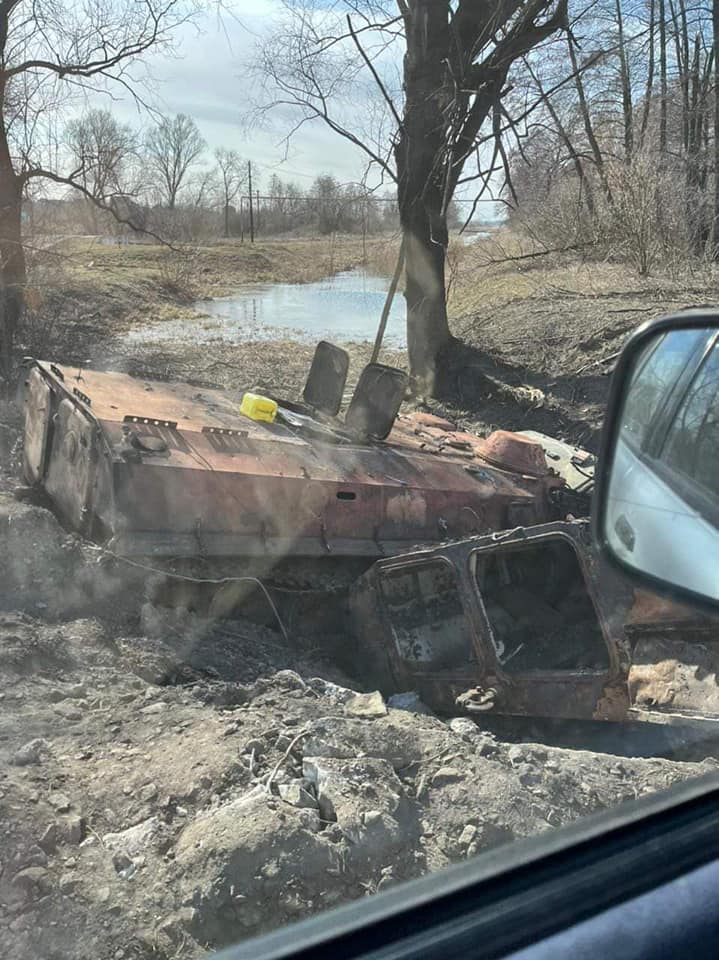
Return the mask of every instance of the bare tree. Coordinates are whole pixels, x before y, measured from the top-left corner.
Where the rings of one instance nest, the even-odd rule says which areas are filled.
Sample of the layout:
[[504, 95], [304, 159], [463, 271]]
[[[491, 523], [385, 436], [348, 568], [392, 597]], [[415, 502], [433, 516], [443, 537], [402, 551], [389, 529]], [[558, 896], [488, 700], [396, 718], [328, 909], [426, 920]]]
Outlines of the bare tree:
[[193, 16], [198, 8], [195, 0], [83, 0], [0, 0], [0, 356], [5, 377], [9, 377], [14, 335], [22, 314], [26, 272], [22, 233], [22, 205], [31, 181], [41, 178], [74, 186], [87, 197], [92, 195], [82, 182], [82, 169], [62, 170], [62, 159], [44, 154], [41, 144], [46, 138], [38, 136], [43, 124], [51, 122], [62, 105], [74, 96], [113, 84], [132, 91], [134, 81], [130, 70], [149, 49], [170, 47], [174, 30]]
[[78, 178], [84, 189], [89, 194], [93, 226], [97, 230], [98, 201], [104, 202], [121, 194], [126, 196], [130, 191], [125, 181], [128, 165], [136, 153], [137, 137], [130, 127], [117, 121], [108, 109], [92, 109], [68, 123], [65, 129], [65, 141], [71, 156], [74, 169], [79, 171]]
[[224, 218], [224, 237], [230, 237], [230, 208], [246, 180], [245, 166], [244, 162], [236, 151], [219, 148], [215, 152], [215, 157], [219, 173], [218, 179]]
[[146, 155], [160, 183], [164, 204], [171, 209], [175, 208], [179, 192], [189, 173], [201, 158], [206, 146], [194, 119], [184, 114], [178, 114], [172, 118], [164, 118], [148, 132], [146, 139]]
[[[474, 0], [372, 0], [346, 0], [328, 5], [320, 0], [284, 0], [284, 13], [260, 53], [260, 67], [268, 81], [267, 97], [274, 105], [292, 106], [299, 111], [298, 123], [318, 119], [359, 147], [379, 170], [396, 184], [406, 261], [405, 291], [410, 368], [419, 389], [433, 391], [438, 355], [449, 342], [444, 274], [447, 243], [447, 210], [458, 186], [474, 178], [486, 182], [479, 147], [481, 139], [494, 139], [504, 123], [503, 103], [512, 64], [565, 25], [567, 0], [505, 0], [480, 5]], [[376, 86], [376, 98], [384, 103], [383, 122], [374, 126], [375, 137], [363, 135], [357, 108], [365, 79]], [[463, 175], [465, 163], [476, 158], [477, 174]], [[402, 88], [393, 78], [402, 53]], [[486, 121], [494, 121], [488, 137], [482, 138]]]

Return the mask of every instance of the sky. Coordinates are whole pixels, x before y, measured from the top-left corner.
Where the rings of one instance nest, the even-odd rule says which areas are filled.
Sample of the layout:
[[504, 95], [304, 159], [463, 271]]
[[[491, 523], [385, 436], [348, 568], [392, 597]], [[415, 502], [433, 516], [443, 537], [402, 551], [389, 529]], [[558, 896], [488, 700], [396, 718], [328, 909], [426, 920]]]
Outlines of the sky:
[[[258, 44], [271, 27], [278, 10], [278, 0], [223, 0], [233, 4], [232, 10], [218, 17], [214, 4], [207, 2], [207, 11], [193, 26], [187, 25], [176, 34], [175, 56], [156, 53], [147, 58], [147, 67], [153, 79], [152, 102], [163, 114], [186, 113], [195, 119], [210, 151], [220, 147], [235, 150], [244, 158], [252, 161], [254, 171], [259, 171], [261, 189], [267, 185], [272, 174], [306, 187], [321, 173], [332, 173], [341, 183], [360, 182], [366, 171], [366, 154], [319, 120], [306, 124], [294, 133], [288, 146], [283, 140], [297, 114], [273, 112], [268, 122], [248, 128], [246, 121], [250, 106], [259, 99], [258, 80], [247, 70]], [[118, 118], [136, 127], [151, 122], [147, 114], [141, 114], [130, 95], [116, 90], [110, 107]], [[482, 203], [473, 222], [496, 219], [499, 205]], [[468, 213], [471, 205], [458, 196], [463, 212]], [[362, 109], [361, 91], [358, 96], [358, 110]]]
[[[360, 181], [364, 170], [363, 153], [318, 121], [305, 126], [293, 136], [286, 159], [286, 148], [282, 141], [289, 122], [277, 116], [268, 123], [248, 130], [244, 121], [248, 106], [257, 95], [257, 81], [248, 75], [246, 67], [263, 31], [268, 29], [272, 21], [273, 4], [267, 0], [238, 0], [234, 5], [234, 15], [224, 14], [220, 22], [215, 12], [208, 10], [195, 27], [185, 27], [178, 36], [177, 55], [173, 57], [154, 55], [149, 59], [149, 68], [154, 79], [153, 100], [165, 114], [186, 113], [194, 118], [210, 150], [220, 147], [234, 150], [257, 166], [265, 183], [274, 172], [282, 178], [308, 184], [320, 173], [332, 173], [343, 183]], [[112, 109], [118, 118], [135, 126], [149, 122], [147, 116], [140, 116], [129, 95], [113, 102]]]

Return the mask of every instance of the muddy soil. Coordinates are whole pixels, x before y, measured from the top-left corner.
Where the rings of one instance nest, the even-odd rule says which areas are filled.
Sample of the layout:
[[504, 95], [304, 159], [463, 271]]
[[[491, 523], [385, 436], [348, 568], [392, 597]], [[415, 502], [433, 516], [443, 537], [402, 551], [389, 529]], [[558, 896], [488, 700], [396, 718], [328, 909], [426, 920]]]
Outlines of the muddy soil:
[[596, 453], [612, 372], [624, 341], [639, 324], [664, 314], [707, 303], [712, 298], [706, 289], [689, 287], [682, 289], [613, 292], [588, 296], [572, 293], [531, 296], [499, 304], [456, 320], [453, 326], [459, 341], [447, 350], [441, 383], [443, 402], [435, 405], [460, 419], [467, 427], [481, 433], [498, 428], [514, 430], [532, 429], [558, 436]]
[[[709, 287], [668, 281], [642, 287], [622, 277], [621, 290], [606, 290], [607, 280], [590, 292], [558, 288], [547, 281], [537, 282], [535, 292], [501, 298], [493, 297], [492, 280], [477, 274], [476, 287], [487, 284], [487, 307], [475, 307], [450, 320], [456, 339], [447, 350], [440, 366], [439, 399], [417, 398], [411, 404], [450, 418], [462, 428], [486, 435], [494, 429], [540, 430], [596, 452], [611, 373], [624, 340], [639, 323], [665, 313], [711, 302]], [[235, 345], [219, 342], [203, 343], [201, 350], [191, 341], [167, 340], [144, 344], [126, 341], [124, 333], [138, 325], [180, 318], [201, 323], [201, 314], [152, 274], [153, 261], [134, 264], [143, 276], [135, 283], [123, 254], [104, 254], [111, 262], [101, 264], [106, 280], [65, 282], [31, 318], [23, 351], [60, 362], [119, 370], [154, 379], [182, 379], [199, 385], [243, 389], [257, 387], [292, 400], [300, 395], [312, 356], [313, 345], [288, 339], [249, 341]], [[295, 279], [314, 277], [324, 262], [352, 266], [360, 261], [361, 249], [348, 241], [344, 252], [312, 256], [312, 243], [300, 244], [300, 253], [290, 256], [281, 245], [268, 244], [258, 256], [263, 263], [261, 277]], [[254, 269], [245, 250], [214, 257], [205, 250], [199, 275], [204, 293], [228, 291], [228, 284], [245, 282]], [[369, 342], [346, 345], [351, 355], [348, 394], [372, 351]], [[387, 349], [380, 356], [381, 361], [405, 368], [406, 354]], [[112, 255], [123, 260], [120, 282]], [[472, 287], [472, 274], [464, 279], [465, 288]], [[474, 291], [471, 300], [481, 303], [480, 293]]]
[[448, 721], [386, 706], [378, 696], [356, 695], [351, 681], [248, 623], [237, 622], [195, 636], [182, 624], [152, 638], [135, 628], [126, 632], [96, 617], [51, 623], [18, 611], [0, 614], [0, 699], [2, 703], [0, 809], [4, 837], [0, 891], [0, 916], [6, 958], [190, 958], [485, 851], [715, 769], [715, 761], [682, 764], [500, 742], [467, 719]]

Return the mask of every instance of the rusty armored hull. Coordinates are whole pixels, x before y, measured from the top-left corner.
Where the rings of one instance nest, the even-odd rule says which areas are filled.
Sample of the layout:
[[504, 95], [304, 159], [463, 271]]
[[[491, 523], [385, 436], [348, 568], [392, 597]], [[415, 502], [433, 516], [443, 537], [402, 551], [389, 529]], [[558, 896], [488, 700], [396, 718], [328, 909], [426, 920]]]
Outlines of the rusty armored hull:
[[499, 432], [486, 440], [459, 431], [442, 419], [421, 413], [394, 416], [385, 439], [368, 436], [315, 409], [279, 400], [279, 416], [274, 423], [257, 422], [239, 414], [240, 394], [177, 383], [154, 382], [124, 375], [34, 361], [27, 373], [24, 468], [27, 481], [43, 489], [69, 527], [127, 557], [231, 558], [236, 557], [353, 557], [371, 560], [423, 545], [499, 529], [547, 521], [562, 511], [558, 500], [567, 489], [564, 480], [548, 466], [541, 445], [527, 437]]

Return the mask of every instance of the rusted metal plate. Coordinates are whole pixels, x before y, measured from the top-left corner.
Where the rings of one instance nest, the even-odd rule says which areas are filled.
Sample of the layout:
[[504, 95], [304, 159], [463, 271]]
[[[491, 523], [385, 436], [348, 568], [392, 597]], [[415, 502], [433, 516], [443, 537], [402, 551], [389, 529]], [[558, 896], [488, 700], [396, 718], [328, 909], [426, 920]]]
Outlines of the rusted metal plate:
[[51, 451], [45, 481], [45, 489], [57, 506], [64, 518], [78, 530], [83, 530], [87, 516], [95, 454], [92, 444], [92, 424], [80, 409], [65, 398], [60, 402], [55, 418]]
[[[381, 637], [391, 663], [392, 673], [401, 689], [416, 689], [438, 711], [457, 712], [456, 698], [472, 687], [491, 692], [492, 712], [500, 715], [590, 719], [600, 715], [615, 719], [625, 718], [628, 704], [611, 695], [622, 668], [614, 630], [597, 601], [588, 553], [588, 528], [584, 522], [558, 522], [530, 528], [476, 537], [376, 563], [355, 588], [350, 602], [358, 635], [373, 644]], [[541, 658], [526, 668], [514, 669], [510, 656], [500, 657], [500, 645], [491, 625], [498, 623], [490, 609], [488, 595], [477, 583], [477, 558], [499, 557], [500, 567], [508, 556], [545, 548], [553, 543], [568, 546], [576, 560], [580, 587], [585, 590], [597, 633], [595, 659], [583, 664], [580, 657], [562, 670], [549, 661], [544, 668]], [[447, 633], [446, 627], [456, 639], [468, 638], [459, 645], [453, 642], [449, 662], [441, 663], [433, 649]], [[445, 564], [452, 573], [449, 580], [436, 564]], [[537, 609], [526, 609], [527, 618], [539, 616]], [[421, 571], [437, 570], [433, 580]]]
[[[646, 589], [639, 588], [634, 590], [632, 604], [627, 614], [626, 621], [627, 626], [639, 631], [644, 627], [654, 628], [657, 623], [663, 623], [665, 630], [672, 624], [678, 624], [697, 623], [701, 621], [710, 622], [710, 618], [706, 618], [698, 615], [696, 609], [688, 605], [682, 604], [668, 598], [659, 596]], [[719, 627], [719, 620], [712, 621]]]
[[596, 457], [585, 450], [535, 431], [522, 431], [521, 435], [533, 441], [542, 447], [550, 467], [567, 482], [568, 486], [574, 490], [589, 489], [593, 486], [596, 461]]
[[[138, 380], [123, 374], [38, 365], [58, 396], [76, 405], [97, 427], [96, 451], [103, 473], [110, 470], [112, 491], [91, 487], [84, 509], [102, 522], [117, 551], [158, 555], [219, 555], [270, 553], [318, 556], [328, 554], [380, 557], [418, 543], [432, 543], [501, 528], [521, 514], [524, 523], [548, 519], [551, 509], [549, 493], [562, 482], [552, 475], [528, 477], [490, 465], [479, 456], [479, 438], [445, 429], [448, 422], [417, 414], [399, 417], [386, 443], [354, 442], [342, 428], [324, 424], [321, 438], [287, 424], [254, 422], [239, 414], [239, 395], [180, 384]], [[80, 480], [65, 478], [71, 486]]]
[[28, 372], [25, 401], [24, 452], [23, 466], [25, 478], [30, 483], [36, 483], [41, 480], [45, 473], [48, 449], [48, 441], [51, 418], [51, 388], [36, 367]]
[[[351, 607], [360, 642], [383, 643], [391, 664], [392, 674], [400, 688], [418, 690], [425, 701], [441, 712], [457, 712], [457, 696], [474, 688], [491, 692], [491, 715], [618, 721], [643, 720], [666, 723], [719, 717], [719, 618], [700, 617], [692, 610], [638, 590], [637, 597], [617, 573], [604, 567], [592, 550], [585, 522], [562, 522], [503, 532], [414, 552], [376, 563], [352, 590]], [[560, 538], [573, 543], [585, 588], [592, 602], [606, 649], [605, 667], [541, 669], [541, 659], [530, 669], [513, 670], [504, 650], [502, 657], [493, 630], [500, 622], [491, 607], [491, 598], [472, 571], [473, 557], [501, 557], [519, 546], [532, 548]], [[428, 568], [439, 561], [450, 565], [461, 609], [448, 613], [447, 600], [417, 580], [415, 587], [388, 593], [382, 584], [395, 577], [400, 588], [412, 569]], [[442, 629], [434, 629], [434, 618], [471, 638], [475, 655], [465, 657], [462, 668], [432, 669], [432, 643], [443, 639]], [[541, 618], [542, 598], [537, 596], [528, 606], [528, 617]], [[427, 601], [429, 613], [423, 618], [416, 613], [419, 595]], [[396, 616], [403, 603], [407, 610], [406, 626]], [[513, 586], [516, 601], [521, 604], [521, 591]]]
[[662, 635], [661, 625], [654, 636], [648, 634], [639, 638], [634, 646], [632, 662], [628, 676], [629, 696], [633, 707], [645, 711], [686, 714], [691, 716], [706, 715], [719, 716], [719, 636], [715, 628], [706, 634], [703, 643], [700, 638], [688, 639], [681, 635]]

